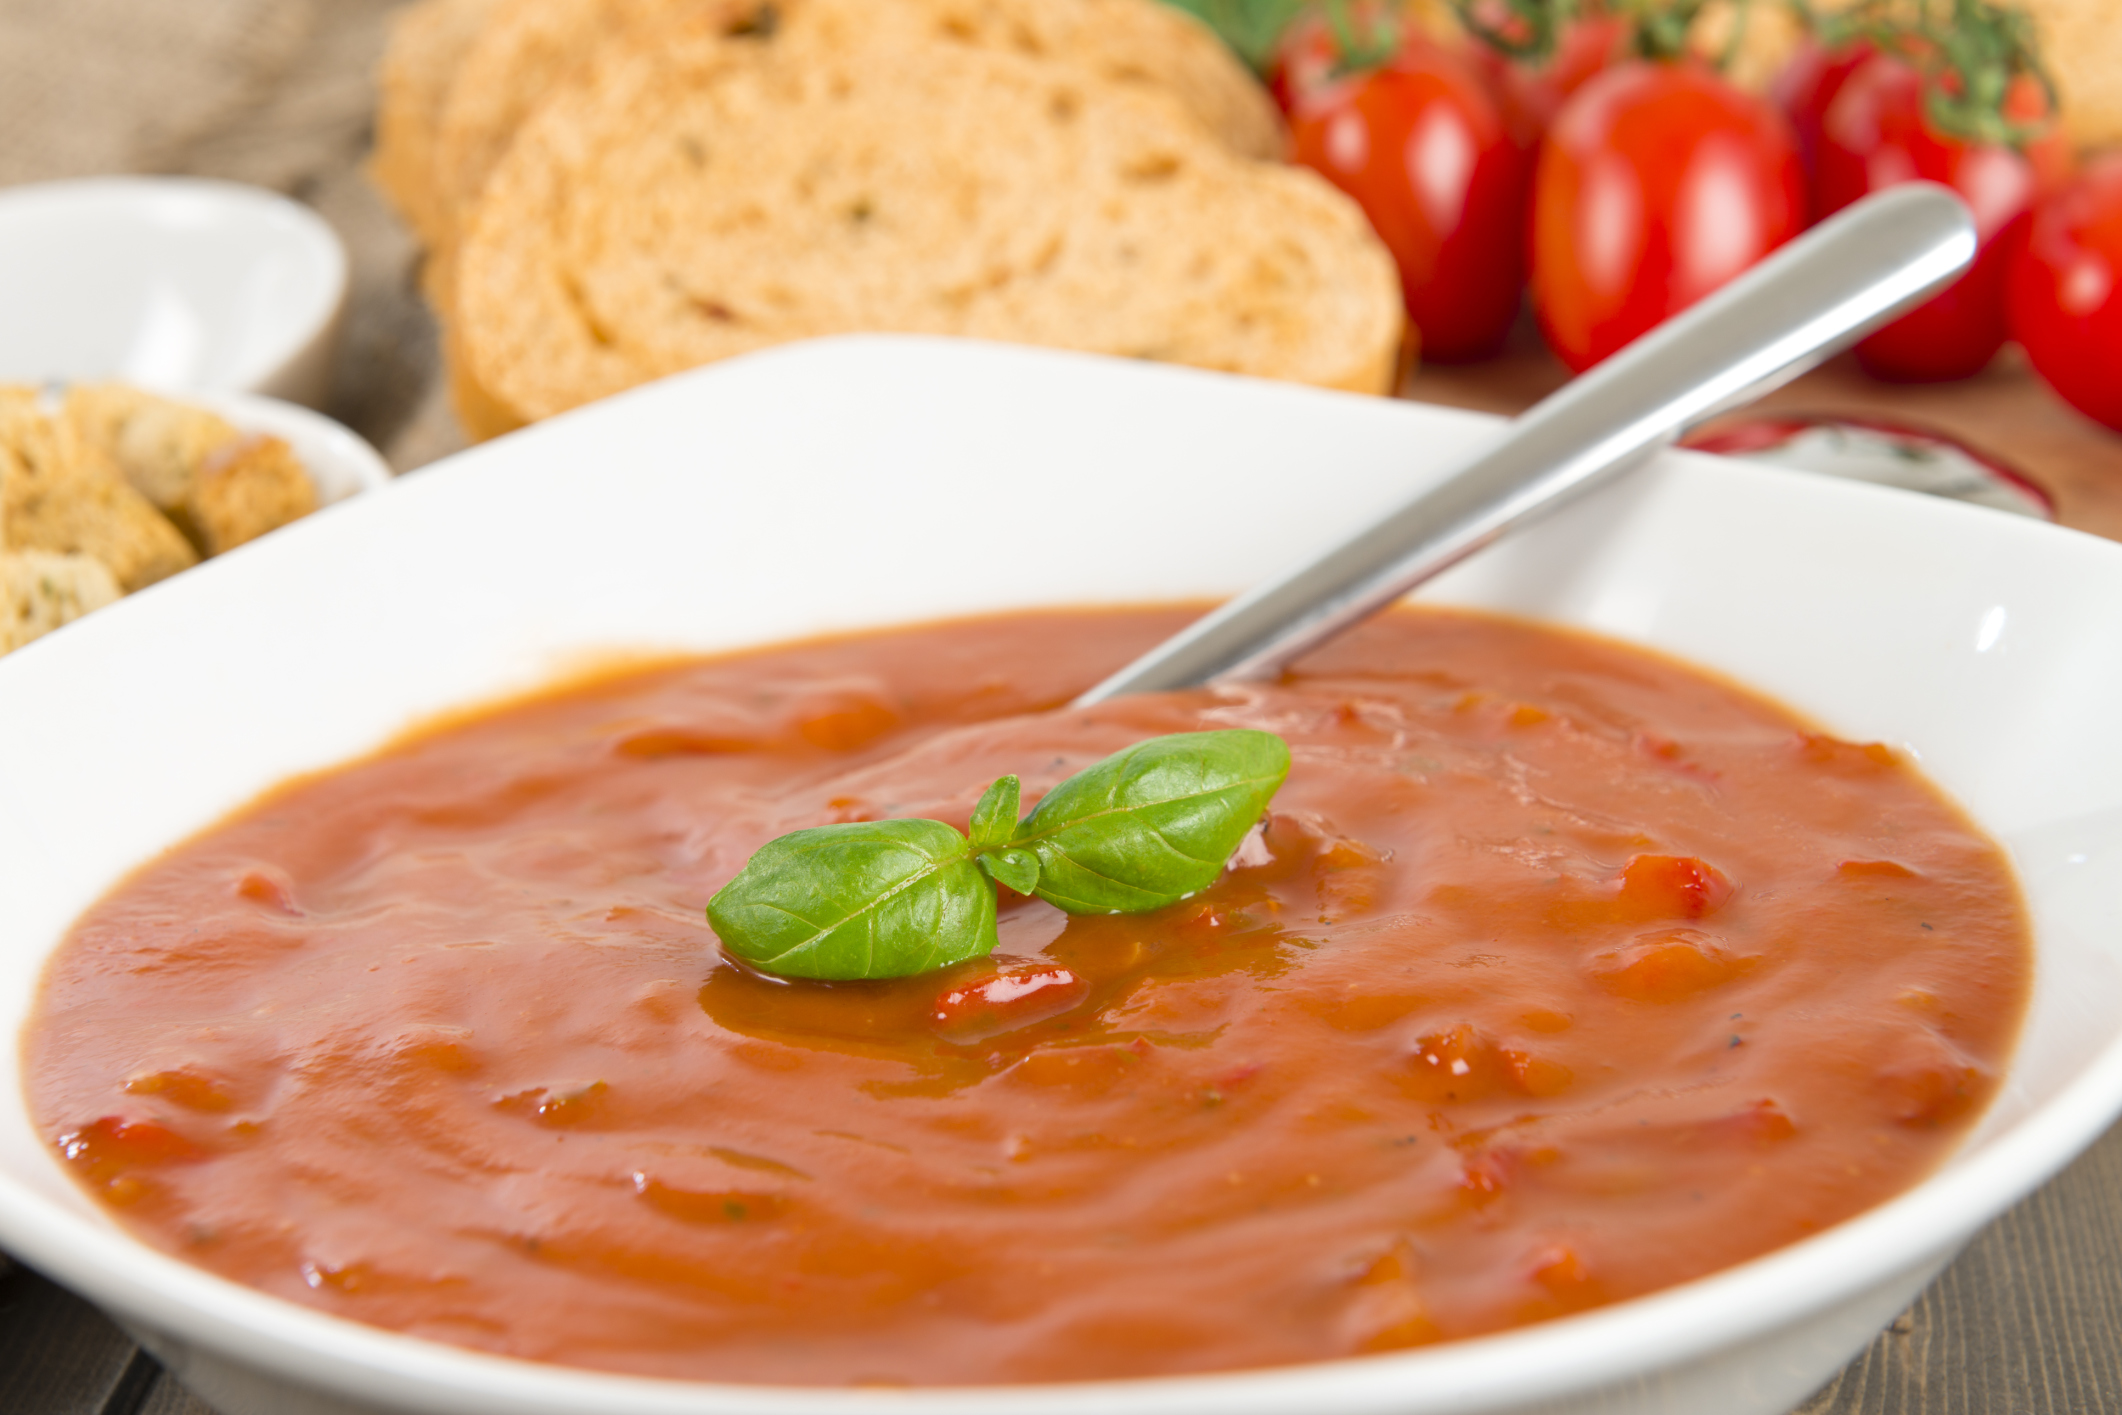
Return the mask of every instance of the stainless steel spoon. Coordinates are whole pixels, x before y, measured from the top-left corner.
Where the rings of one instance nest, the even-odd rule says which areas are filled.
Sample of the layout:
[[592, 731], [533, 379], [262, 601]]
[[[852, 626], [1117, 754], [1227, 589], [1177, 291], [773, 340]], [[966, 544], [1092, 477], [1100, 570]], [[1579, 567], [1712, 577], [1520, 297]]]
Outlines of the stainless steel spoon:
[[1977, 238], [1968, 209], [1943, 186], [1915, 182], [1872, 196], [1816, 227], [1706, 299], [1642, 337], [1511, 422], [1496, 441], [1376, 524], [1215, 610], [1077, 699], [1078, 707], [1125, 694], [1276, 677], [1292, 661], [1493, 541], [1510, 528], [1645, 460], [1690, 426], [1759, 398], [1833, 355], [1947, 284], [1973, 261]]

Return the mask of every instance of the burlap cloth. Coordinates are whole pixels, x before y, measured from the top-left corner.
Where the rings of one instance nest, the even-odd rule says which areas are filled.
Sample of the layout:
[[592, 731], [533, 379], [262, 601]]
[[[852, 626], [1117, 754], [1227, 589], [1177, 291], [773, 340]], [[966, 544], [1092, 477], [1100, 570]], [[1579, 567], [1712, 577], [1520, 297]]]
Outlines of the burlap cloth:
[[352, 291], [328, 411], [376, 443], [400, 471], [463, 445], [439, 391], [435, 329], [417, 293], [417, 250], [358, 170], [371, 142], [375, 63], [382, 49], [386, 16], [404, 0], [0, 0], [0, 185], [112, 172], [182, 173], [256, 183], [309, 203], [335, 227], [352, 255]]

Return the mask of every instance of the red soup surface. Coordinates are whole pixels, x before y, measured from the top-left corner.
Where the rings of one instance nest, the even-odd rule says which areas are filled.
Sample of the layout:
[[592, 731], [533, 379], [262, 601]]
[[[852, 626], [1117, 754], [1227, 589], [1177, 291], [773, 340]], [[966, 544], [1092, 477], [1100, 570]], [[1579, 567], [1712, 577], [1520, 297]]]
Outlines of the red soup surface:
[[[418, 734], [354, 766], [290, 784], [143, 869], [81, 919], [55, 959], [25, 1047], [33, 1113], [81, 1182], [149, 1244], [244, 1283], [358, 1321], [490, 1351], [607, 1370], [783, 1384], [1060, 1381], [1301, 1362], [1491, 1332], [1670, 1286], [1816, 1232], [1912, 1184], [1950, 1150], [1993, 1092], [2029, 990], [2031, 940], [2009, 867], [1997, 849], [1890, 750], [1825, 737], [1774, 705], [1683, 666], [1605, 642], [1468, 614], [1396, 613], [1355, 632], [1282, 683], [1054, 710], [1194, 612], [1162, 609], [1022, 615], [785, 647], [584, 683]], [[1075, 918], [1011, 896], [995, 958], [893, 983], [782, 983], [723, 960], [702, 906], [762, 842], [800, 825], [898, 815], [964, 822], [982, 787], [1013, 771], [1031, 800], [1070, 772], [1151, 734], [1235, 725], [1285, 735], [1295, 766], [1270, 815], [1212, 890], [1156, 915]]]

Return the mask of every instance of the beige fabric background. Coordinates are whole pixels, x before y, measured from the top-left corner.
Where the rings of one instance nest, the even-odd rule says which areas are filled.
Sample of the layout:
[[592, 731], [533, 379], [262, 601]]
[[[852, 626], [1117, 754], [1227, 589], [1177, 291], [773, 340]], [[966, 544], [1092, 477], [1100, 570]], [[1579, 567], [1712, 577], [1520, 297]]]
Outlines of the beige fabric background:
[[0, 0], [0, 185], [84, 175], [131, 172], [190, 174], [255, 183], [306, 201], [331, 223], [350, 248], [353, 288], [328, 411], [379, 445], [399, 471], [422, 464], [463, 444], [438, 388], [435, 330], [417, 293], [417, 250], [358, 170], [371, 142], [374, 70], [389, 13], [405, 0]]
[[0, 10], [0, 128], [9, 138], [0, 155], [0, 183], [165, 165], [199, 136], [212, 132], [263, 96], [274, 78], [287, 69], [314, 27], [317, 5], [314, 0], [9, 0]]

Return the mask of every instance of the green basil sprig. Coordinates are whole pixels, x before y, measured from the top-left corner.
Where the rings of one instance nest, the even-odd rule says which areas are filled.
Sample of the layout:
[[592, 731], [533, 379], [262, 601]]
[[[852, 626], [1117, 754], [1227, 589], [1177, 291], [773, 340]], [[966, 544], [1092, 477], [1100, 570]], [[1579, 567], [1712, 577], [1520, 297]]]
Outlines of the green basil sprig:
[[799, 830], [767, 843], [707, 905], [708, 920], [730, 953], [760, 969], [785, 976], [835, 980], [876, 979], [920, 973], [988, 954], [997, 945], [995, 881], [1074, 913], [1135, 913], [1172, 905], [1212, 883], [1286, 778], [1291, 760], [1286, 742], [1269, 732], [1237, 729], [1162, 736], [1126, 749], [1058, 784], [1020, 824], [1018, 778], [1006, 775], [990, 786], [971, 815], [968, 836], [939, 821], [899, 820], [838, 824]]

